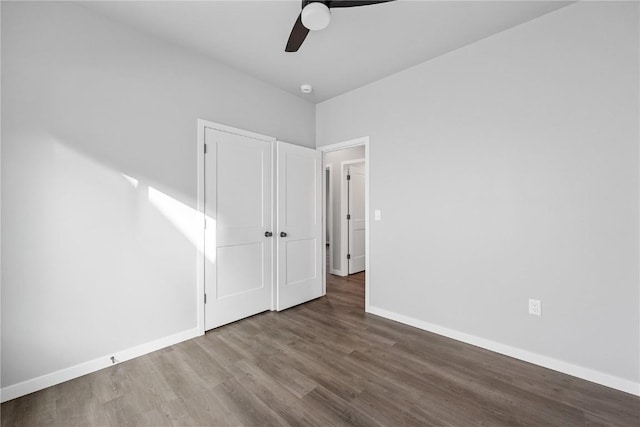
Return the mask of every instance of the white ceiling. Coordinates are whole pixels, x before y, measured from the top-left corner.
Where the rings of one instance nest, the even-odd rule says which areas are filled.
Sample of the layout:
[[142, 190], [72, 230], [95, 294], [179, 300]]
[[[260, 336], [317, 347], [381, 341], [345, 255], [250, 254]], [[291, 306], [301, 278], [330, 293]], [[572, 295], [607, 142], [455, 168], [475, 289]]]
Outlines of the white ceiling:
[[[399, 1], [370, 6], [332, 10], [332, 21], [327, 29], [310, 33], [298, 53], [285, 53], [284, 49], [291, 29], [300, 11], [301, 1], [118, 1], [82, 2], [85, 7], [193, 51], [203, 54], [315, 103], [323, 101], [532, 19], [569, 4], [561, 1]], [[299, 86], [304, 83], [313, 84], [314, 92], [308, 95], [300, 93]]]

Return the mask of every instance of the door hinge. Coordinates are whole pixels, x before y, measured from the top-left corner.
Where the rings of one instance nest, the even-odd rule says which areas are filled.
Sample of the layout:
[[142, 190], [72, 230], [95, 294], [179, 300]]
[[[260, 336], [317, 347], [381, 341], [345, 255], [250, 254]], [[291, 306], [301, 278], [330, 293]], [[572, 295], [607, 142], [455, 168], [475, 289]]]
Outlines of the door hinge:
[[207, 295], [205, 292], [204, 297], [204, 302], [206, 305], [207, 301]]
[[204, 152], [206, 155], [207, 151], [207, 144], [204, 144]]
[[351, 215], [349, 214], [347, 214], [347, 220], [350, 220], [351, 219]]
[[351, 179], [351, 175], [349, 175], [351, 174], [347, 175], [347, 180], [350, 180]]
[[347, 254], [347, 259], [351, 259], [351, 255], [349, 254]]
[[204, 229], [208, 228], [207, 227], [207, 222], [205, 217], [204, 222]]

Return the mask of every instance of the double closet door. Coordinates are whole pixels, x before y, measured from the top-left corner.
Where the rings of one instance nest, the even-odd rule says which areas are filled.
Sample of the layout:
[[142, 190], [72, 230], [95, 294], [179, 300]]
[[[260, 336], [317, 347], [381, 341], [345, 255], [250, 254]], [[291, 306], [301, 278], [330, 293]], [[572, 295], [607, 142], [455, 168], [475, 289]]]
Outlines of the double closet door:
[[205, 172], [204, 209], [207, 220], [205, 231], [204, 259], [205, 303], [205, 330], [211, 329], [268, 310], [282, 310], [323, 295], [322, 272], [321, 155], [318, 151], [281, 142], [272, 138], [247, 132], [206, 127], [204, 131], [206, 150], [204, 165]]

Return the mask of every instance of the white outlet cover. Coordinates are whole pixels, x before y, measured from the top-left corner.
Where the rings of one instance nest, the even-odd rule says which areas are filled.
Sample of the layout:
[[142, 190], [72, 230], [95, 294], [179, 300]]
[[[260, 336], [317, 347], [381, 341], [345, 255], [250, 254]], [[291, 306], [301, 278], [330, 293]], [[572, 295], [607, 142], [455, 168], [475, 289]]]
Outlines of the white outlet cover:
[[374, 217], [376, 221], [380, 221], [381, 219], [381, 211], [379, 210], [375, 210], [374, 213]]
[[529, 314], [540, 316], [541, 316], [541, 301], [536, 299], [529, 299]]

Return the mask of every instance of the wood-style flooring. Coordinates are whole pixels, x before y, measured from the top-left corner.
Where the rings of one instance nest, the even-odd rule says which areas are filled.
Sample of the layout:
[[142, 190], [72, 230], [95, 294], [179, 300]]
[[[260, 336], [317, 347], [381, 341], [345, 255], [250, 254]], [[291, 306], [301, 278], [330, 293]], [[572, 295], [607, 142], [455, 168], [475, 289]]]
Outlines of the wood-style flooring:
[[281, 313], [268, 312], [222, 327], [203, 336], [3, 404], [1, 408], [2, 426], [162, 426], [166, 425], [231, 426], [310, 425], [401, 426], [405, 425], [444, 426], [552, 426], [640, 426], [640, 399], [630, 395], [378, 317], [364, 313], [364, 273], [345, 278], [329, 276], [327, 296]]

